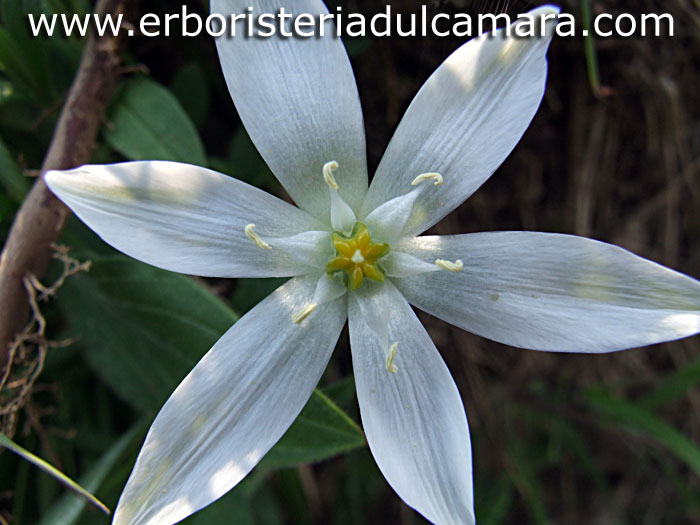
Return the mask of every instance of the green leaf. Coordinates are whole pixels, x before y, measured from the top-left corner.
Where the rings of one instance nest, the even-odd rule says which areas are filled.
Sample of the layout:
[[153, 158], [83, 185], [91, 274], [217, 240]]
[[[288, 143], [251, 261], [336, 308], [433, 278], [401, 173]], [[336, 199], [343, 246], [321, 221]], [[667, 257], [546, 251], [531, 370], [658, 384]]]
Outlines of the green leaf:
[[149, 414], [156, 411], [189, 371], [222, 334], [235, 322], [236, 316], [221, 300], [188, 277], [158, 269], [131, 259], [117, 256], [95, 259], [89, 273], [76, 275], [67, 281], [57, 300], [68, 321], [68, 336], [76, 338], [84, 347], [86, 357], [93, 367], [121, 398]]
[[35, 37], [31, 34], [28, 14], [33, 14], [36, 20], [42, 13], [49, 15], [50, 11], [42, 0], [14, 0], [2, 2], [0, 6], [4, 28], [0, 28], [0, 67], [16, 85], [18, 94], [29, 98], [43, 107], [49, 107], [57, 97], [56, 82], [52, 75], [54, 71], [52, 67], [56, 61], [65, 62], [65, 58], [79, 49], [69, 46], [65, 38], [51, 38], [45, 35]]
[[655, 388], [643, 397], [639, 404], [646, 409], [652, 411], [670, 403], [683, 396], [690, 390], [700, 383], [700, 359], [696, 359], [690, 363], [678, 369], [664, 379], [660, 380]]
[[237, 282], [236, 288], [231, 299], [232, 305], [235, 311], [243, 314], [250, 310], [263, 299], [288, 280], [284, 278], [252, 278], [248, 279], [242, 279]]
[[151, 79], [140, 77], [126, 82], [115, 97], [108, 114], [109, 123], [104, 129], [105, 138], [114, 149], [130, 160], [168, 160], [206, 166], [206, 158], [204, 148], [194, 125], [174, 95], [168, 90]]
[[[135, 426], [112, 445], [104, 454], [88, 471], [80, 480], [81, 485], [91, 492], [96, 492], [115, 467], [123, 458], [125, 452], [145, 430], [145, 424], [141, 423]], [[72, 525], [78, 521], [86, 507], [84, 501], [72, 494], [64, 494], [56, 503], [42, 518], [38, 525]]]
[[17, 202], [21, 202], [26, 194], [30, 187], [30, 182], [23, 174], [21, 169], [0, 137], [0, 184], [2, 184], [10, 196]]
[[600, 94], [600, 76], [594, 36], [595, 32], [592, 27], [592, 17], [591, 0], [582, 0], [581, 5], [582, 25], [585, 32], [584, 41], [584, 49], [589, 81], [593, 93], [597, 96]]
[[109, 515], [109, 509], [87, 490], [54, 467], [48, 463], [15, 443], [1, 432], [0, 434], [0, 446], [5, 447], [50, 475], [70, 489], [81, 496]]
[[549, 523], [549, 518], [543, 495], [544, 491], [540, 473], [543, 462], [541, 454], [534, 453], [530, 445], [532, 441], [523, 440], [524, 431], [516, 426], [517, 420], [521, 419], [528, 433], [534, 422], [520, 416], [523, 411], [521, 406], [514, 404], [508, 407], [505, 432], [506, 438], [506, 448], [510, 459], [508, 471], [516, 488], [525, 502], [532, 523], [541, 524]]
[[[158, 269], [120, 256], [95, 258], [90, 273], [77, 274], [68, 280], [56, 298], [68, 321], [68, 337], [75, 338], [84, 348], [86, 358], [99, 375], [126, 401], [146, 413], [155, 413], [183, 378], [204, 354], [236, 320], [236, 315], [217, 297], [188, 277]], [[358, 425], [322, 392], [316, 390], [297, 420], [264, 460], [264, 464], [274, 468], [318, 461], [365, 445], [364, 435]]]
[[234, 523], [238, 525], [253, 525], [256, 523], [252, 511], [249, 497], [244, 488], [245, 480], [220, 499], [203, 509], [194, 514], [183, 522], [186, 525], [206, 525], [215, 524]]
[[206, 71], [199, 61], [193, 61], [186, 64], [178, 70], [171, 83], [171, 91], [178, 99], [183, 107], [196, 125], [203, 124], [209, 109], [210, 97], [209, 86], [206, 80]]
[[599, 388], [590, 388], [586, 394], [586, 400], [592, 408], [610, 418], [610, 424], [624, 427], [631, 433], [648, 437], [664, 447], [684, 463], [700, 477], [700, 447], [675, 428], [644, 408], [638, 405], [619, 398]]
[[305, 463], [316, 462], [350, 450], [364, 446], [366, 442], [361, 428], [322, 392], [316, 390], [298, 418], [273, 449], [264, 458], [261, 465], [275, 468], [293, 466], [299, 463]]

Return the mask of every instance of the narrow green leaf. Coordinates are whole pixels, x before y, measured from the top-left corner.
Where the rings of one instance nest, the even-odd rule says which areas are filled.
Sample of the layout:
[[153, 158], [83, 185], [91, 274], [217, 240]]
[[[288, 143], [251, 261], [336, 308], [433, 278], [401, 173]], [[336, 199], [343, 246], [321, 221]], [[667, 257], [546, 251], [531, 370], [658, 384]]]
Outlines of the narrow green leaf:
[[508, 476], [503, 475], [490, 487], [489, 499], [483, 502], [477, 499], [476, 513], [479, 518], [480, 525], [499, 525], [506, 522], [513, 505], [515, 498], [513, 485]]
[[17, 202], [21, 202], [29, 189], [30, 185], [29, 181], [23, 174], [21, 169], [14, 159], [12, 155], [0, 137], [0, 184], [2, 184], [10, 196]]
[[670, 403], [683, 396], [690, 390], [700, 383], [700, 358], [675, 371], [659, 382], [658, 386], [644, 396], [639, 403], [645, 409], [652, 411]]
[[39, 0], [14, 0], [2, 2], [0, 6], [2, 10], [3, 28], [0, 28], [0, 69], [4, 70], [10, 79], [17, 84], [18, 94], [29, 97], [35, 102], [45, 107], [52, 103], [56, 94], [55, 87], [50, 74], [51, 68], [51, 62], [50, 55], [53, 50], [63, 47], [62, 39], [52, 39], [46, 36], [35, 37], [31, 36], [28, 14], [32, 13], [36, 19], [42, 13], [47, 13], [44, 3]]
[[508, 473], [526, 505], [530, 516], [530, 521], [540, 525], [550, 523], [543, 495], [544, 493], [539, 472], [543, 462], [541, 454], [533, 454], [531, 441], [523, 440], [523, 433], [515, 427], [517, 419], [521, 419], [523, 424], [530, 426], [532, 422], [520, 417], [525, 410], [520, 406], [514, 404], [508, 408], [506, 424], [506, 446], [508, 453]]
[[246, 482], [245, 480], [228, 493], [218, 500], [186, 519], [183, 523], [185, 525], [205, 525], [231, 523], [238, 525], [254, 525], [256, 521], [253, 515], [249, 496], [244, 486]]
[[619, 398], [599, 388], [589, 389], [586, 395], [586, 400], [593, 409], [609, 417], [612, 425], [625, 427], [629, 432], [651, 438], [665, 448], [683, 462], [700, 477], [700, 447], [675, 428], [644, 408], [638, 405]]
[[307, 463], [316, 462], [350, 450], [364, 446], [366, 442], [361, 428], [322, 392], [316, 390], [298, 418], [273, 449], [266, 455], [261, 464], [265, 466], [277, 468], [291, 466], [301, 463]]
[[594, 33], [592, 25], [591, 0], [581, 0], [582, 25], [586, 36], [584, 36], [584, 49], [589, 81], [592, 91], [596, 96], [600, 95], [601, 90], [599, 70], [595, 42]]
[[128, 81], [123, 85], [110, 107], [108, 118], [109, 123], [104, 129], [105, 138], [114, 149], [130, 160], [168, 160], [206, 166], [206, 158], [204, 148], [195, 126], [174, 95], [168, 90], [151, 79], [140, 77]]
[[[80, 480], [80, 484], [87, 490], [91, 492], [96, 492], [124, 455], [126, 449], [135, 443], [137, 437], [145, 432], [145, 424], [141, 423], [136, 425], [113, 444], [105, 453], [88, 471]], [[42, 518], [38, 525], [72, 525], [76, 523], [85, 509], [85, 502], [71, 494], [64, 494], [56, 503]]]
[[89, 502], [104, 512], [109, 514], [110, 510], [101, 502], [87, 490], [54, 467], [45, 461], [15, 443], [1, 432], [0, 435], [0, 445], [10, 450], [50, 475], [63, 484], [68, 488], [83, 497]]

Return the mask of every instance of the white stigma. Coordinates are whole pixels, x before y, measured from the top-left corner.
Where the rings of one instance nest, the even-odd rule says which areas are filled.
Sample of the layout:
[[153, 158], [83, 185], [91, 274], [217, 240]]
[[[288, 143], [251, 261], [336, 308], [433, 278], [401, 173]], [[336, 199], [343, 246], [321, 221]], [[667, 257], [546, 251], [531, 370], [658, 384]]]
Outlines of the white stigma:
[[463, 271], [463, 262], [459, 259], [453, 262], [447, 260], [439, 259], [435, 259], [435, 265], [444, 270], [457, 273]]
[[301, 324], [318, 306], [318, 304], [313, 303], [308, 305], [303, 309], [292, 316], [292, 319], [295, 324]]
[[351, 259], [352, 262], [356, 264], [360, 264], [360, 263], [364, 262], [365, 259], [360, 250], [359, 249], [354, 252], [354, 253]]
[[393, 373], [391, 374], [398, 372], [398, 367], [394, 364], [394, 360], [396, 355], [396, 353], [398, 346], [398, 342], [394, 342], [389, 349], [389, 352], [386, 361], [385, 365], [388, 372]]
[[433, 180], [435, 186], [440, 186], [443, 182], [443, 177], [438, 173], [430, 172], [432, 173], [424, 173], [417, 176], [411, 183], [412, 186], [416, 186], [421, 183], [428, 180]]
[[328, 186], [337, 191], [339, 187], [334, 177], [333, 173], [337, 170], [339, 166], [336, 161], [331, 161], [324, 164], [323, 169], [323, 175], [324, 179]]
[[260, 236], [254, 231], [255, 227], [255, 224], [248, 224], [245, 228], [245, 233], [251, 241], [252, 240], [260, 249], [270, 250], [271, 246], [260, 238]]

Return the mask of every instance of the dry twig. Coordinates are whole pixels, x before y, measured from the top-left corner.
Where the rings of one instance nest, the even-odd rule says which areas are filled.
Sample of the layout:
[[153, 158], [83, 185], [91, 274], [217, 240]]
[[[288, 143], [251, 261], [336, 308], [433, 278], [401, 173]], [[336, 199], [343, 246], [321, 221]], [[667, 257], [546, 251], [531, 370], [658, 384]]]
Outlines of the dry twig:
[[[27, 279], [31, 276], [42, 278], [50, 261], [52, 251], [51, 244], [57, 241], [69, 210], [48, 190], [43, 179], [39, 177], [16, 216], [0, 259], [0, 372], [6, 366], [15, 337], [25, 324], [30, 313], [30, 304], [27, 299]], [[106, 35], [102, 37], [90, 36], [85, 47], [81, 63], [58, 122], [50, 147], [42, 167], [42, 173], [52, 169], [67, 169], [76, 167], [89, 161], [103, 115], [119, 74], [120, 51], [123, 34], [117, 37]], [[96, 11], [103, 17], [110, 12], [113, 16], [127, 12], [136, 0], [99, 0]]]
[[48, 301], [64, 283], [67, 278], [79, 272], [89, 270], [91, 262], [81, 262], [68, 256], [68, 247], [53, 245], [54, 253], [53, 258], [60, 260], [63, 264], [63, 270], [58, 278], [49, 286], [43, 285], [33, 274], [29, 274], [23, 281], [31, 311], [31, 319], [24, 329], [16, 337], [10, 346], [8, 363], [0, 378], [0, 431], [10, 437], [14, 434], [18, 413], [27, 402], [37, 379], [42, 370], [48, 348], [55, 346], [65, 346], [65, 342], [49, 342], [45, 336], [46, 322], [38, 303]]

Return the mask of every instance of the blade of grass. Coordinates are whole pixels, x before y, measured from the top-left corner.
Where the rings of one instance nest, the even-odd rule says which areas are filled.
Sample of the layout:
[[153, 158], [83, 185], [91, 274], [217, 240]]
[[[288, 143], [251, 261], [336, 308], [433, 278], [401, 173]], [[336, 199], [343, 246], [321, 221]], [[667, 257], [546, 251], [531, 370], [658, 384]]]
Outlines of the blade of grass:
[[17, 444], [2, 433], [0, 433], [0, 445], [8, 449], [52, 476], [71, 490], [85, 498], [92, 504], [107, 514], [110, 514], [110, 510], [94, 496], [67, 476], [48, 463]]
[[659, 385], [643, 397], [639, 403], [639, 405], [648, 410], [653, 411], [674, 401], [678, 398], [684, 395], [692, 388], [700, 383], [700, 359], [698, 359], [679, 369], [678, 369], [661, 381]]
[[[138, 422], [126, 433], [114, 443], [86, 473], [80, 480], [81, 484], [88, 490], [92, 492], [97, 492], [125, 455], [125, 451], [136, 443], [137, 438], [143, 438], [147, 428], [147, 421]], [[42, 518], [38, 525], [72, 525], [78, 521], [85, 507], [84, 500], [77, 498], [72, 494], [66, 493], [60, 498]]]
[[644, 408], [638, 405], [619, 398], [599, 388], [589, 389], [585, 396], [590, 407], [596, 411], [610, 418], [612, 424], [626, 428], [629, 432], [649, 437], [661, 445], [683, 462], [700, 477], [700, 448], [682, 433]]
[[581, 4], [582, 20], [582, 24], [584, 33], [584, 49], [588, 74], [589, 82], [595, 95], [599, 96], [601, 92], [599, 69], [596, 52], [594, 35], [592, 29], [592, 17], [591, 4], [590, 0], [582, 0]]
[[[507, 417], [506, 432], [506, 447], [508, 454], [508, 460], [505, 466], [516, 488], [520, 494], [527, 507], [532, 524], [544, 525], [550, 522], [543, 496], [540, 474], [540, 469], [542, 461], [538, 454], [533, 454], [533, 450], [529, 447], [527, 442], [522, 439], [522, 431], [515, 428], [518, 418], [527, 428], [533, 425], [525, 418], [519, 418], [519, 408], [513, 406]], [[529, 432], [529, 428], [524, 431]]]

